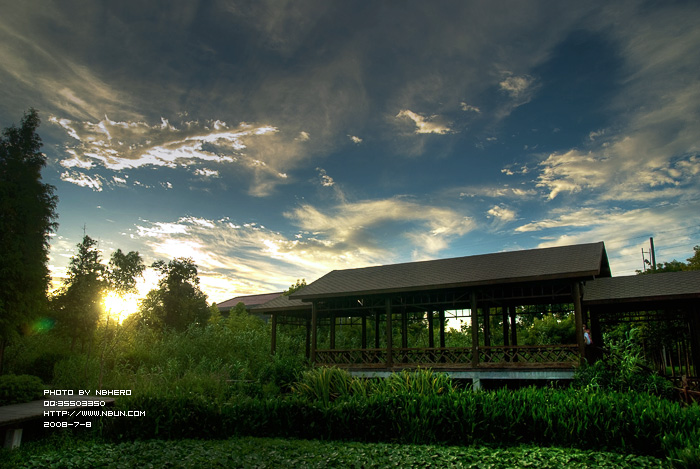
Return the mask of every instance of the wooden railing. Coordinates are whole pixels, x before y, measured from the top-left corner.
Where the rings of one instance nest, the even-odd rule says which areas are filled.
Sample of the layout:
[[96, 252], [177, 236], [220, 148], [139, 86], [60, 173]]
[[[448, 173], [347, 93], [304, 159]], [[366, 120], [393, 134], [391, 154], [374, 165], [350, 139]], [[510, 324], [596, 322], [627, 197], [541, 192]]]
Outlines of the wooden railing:
[[[539, 346], [503, 346], [479, 347], [477, 367], [492, 368], [534, 367], [539, 368], [555, 368], [571, 366], [579, 362], [578, 347], [574, 345], [543, 345]], [[415, 366], [473, 368], [473, 352], [471, 348], [393, 348], [391, 356], [392, 366]], [[317, 350], [315, 360], [317, 365], [337, 366], [344, 368], [387, 368], [387, 350], [383, 348], [375, 349]]]

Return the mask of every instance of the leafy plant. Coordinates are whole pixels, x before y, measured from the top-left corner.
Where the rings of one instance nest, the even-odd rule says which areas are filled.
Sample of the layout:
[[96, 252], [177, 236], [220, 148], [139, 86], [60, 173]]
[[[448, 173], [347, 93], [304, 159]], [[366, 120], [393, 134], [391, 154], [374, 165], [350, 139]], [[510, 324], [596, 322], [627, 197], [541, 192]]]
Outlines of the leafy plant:
[[616, 391], [627, 391], [644, 392], [663, 397], [670, 397], [672, 393], [672, 387], [671, 383], [651, 370], [644, 361], [642, 349], [637, 340], [639, 333], [639, 329], [631, 328], [619, 340], [609, 335], [604, 335], [604, 340], [608, 347], [604, 358], [591, 364], [584, 364], [577, 369], [574, 380], [577, 386], [592, 389], [598, 389]]
[[0, 405], [5, 405], [28, 402], [40, 399], [43, 395], [44, 387], [41, 379], [35, 376], [27, 375], [15, 375], [12, 374], [0, 376]]

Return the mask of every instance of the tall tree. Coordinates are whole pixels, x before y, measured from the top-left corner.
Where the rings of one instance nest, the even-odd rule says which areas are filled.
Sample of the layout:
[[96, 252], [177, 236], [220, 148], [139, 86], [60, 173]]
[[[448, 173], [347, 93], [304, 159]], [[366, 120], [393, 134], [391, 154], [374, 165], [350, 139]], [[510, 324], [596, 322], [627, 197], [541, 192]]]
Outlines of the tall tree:
[[156, 328], [169, 328], [181, 331], [187, 328], [191, 324], [205, 325], [210, 315], [210, 310], [206, 300], [206, 296], [199, 287], [199, 280], [197, 267], [191, 258], [177, 258], [166, 264], [164, 261], [157, 261], [151, 266], [162, 274], [158, 284], [158, 289], [150, 292], [141, 304], [140, 313], [143, 323]]
[[103, 305], [105, 294], [111, 290], [120, 295], [133, 292], [136, 288], [136, 278], [141, 276], [145, 267], [139, 253], [134, 251], [125, 254], [118, 248], [112, 255], [107, 266], [102, 261], [102, 255], [97, 246], [97, 242], [86, 234], [78, 245], [78, 253], [71, 258], [68, 270], [68, 279], [55, 301], [59, 324], [72, 339], [71, 350], [79, 339], [84, 343], [92, 337], [104, 310]]
[[12, 126], [4, 130], [0, 142], [0, 254], [2, 258], [0, 265], [0, 372], [2, 368], [5, 348], [12, 339], [18, 335], [20, 326], [32, 320], [46, 307], [46, 293], [49, 282], [48, 257], [50, 235], [57, 230], [57, 198], [54, 193], [56, 187], [42, 182], [41, 171], [46, 164], [46, 157], [41, 151], [42, 142], [37, 132], [40, 122], [38, 112], [31, 108], [25, 115], [19, 127]]
[[75, 346], [77, 340], [81, 340], [83, 345], [91, 338], [96, 328], [103, 309], [102, 305], [104, 293], [108, 286], [108, 273], [107, 268], [102, 262], [101, 254], [97, 246], [97, 241], [86, 234], [77, 246], [79, 252], [71, 258], [69, 266], [69, 276], [56, 301], [59, 325], [72, 338], [71, 349]]

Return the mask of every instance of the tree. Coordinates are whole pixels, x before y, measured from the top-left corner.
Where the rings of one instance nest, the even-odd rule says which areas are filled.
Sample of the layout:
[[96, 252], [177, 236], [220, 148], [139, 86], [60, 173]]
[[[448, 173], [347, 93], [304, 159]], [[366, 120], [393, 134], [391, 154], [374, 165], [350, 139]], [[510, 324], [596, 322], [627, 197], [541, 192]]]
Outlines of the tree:
[[2, 371], [4, 350], [10, 341], [19, 335], [19, 328], [37, 316], [46, 306], [46, 293], [49, 282], [48, 257], [50, 235], [57, 230], [57, 218], [56, 207], [58, 199], [54, 194], [55, 187], [41, 182], [41, 171], [46, 164], [46, 157], [41, 151], [42, 142], [37, 132], [40, 122], [37, 111], [31, 108], [25, 115], [19, 128], [12, 126], [4, 130], [0, 142], [0, 251], [2, 258], [0, 265], [0, 371]]
[[289, 289], [283, 292], [283, 296], [288, 296], [297, 291], [307, 286], [305, 279], [297, 279], [295, 284], [292, 284]]
[[151, 266], [162, 274], [156, 290], [152, 290], [141, 303], [140, 314], [143, 324], [159, 329], [170, 328], [180, 331], [184, 330], [191, 324], [205, 325], [211, 313], [206, 301], [206, 296], [199, 287], [199, 280], [197, 267], [191, 258], [177, 258], [166, 264], [164, 261], [157, 261]]
[[109, 290], [121, 295], [135, 291], [137, 277], [141, 276], [145, 267], [139, 253], [134, 251], [125, 254], [119, 249], [112, 254], [108, 265], [103, 264], [97, 241], [86, 235], [77, 246], [79, 252], [71, 258], [69, 266], [69, 277], [66, 283], [55, 299], [55, 303], [60, 327], [72, 338], [71, 349], [73, 349], [78, 339], [84, 344], [92, 338], [104, 310], [103, 306], [105, 295]]
[[141, 257], [137, 251], [131, 251], [125, 255], [120, 249], [118, 249], [111, 255], [108, 272], [108, 280], [110, 289], [121, 295], [136, 291], [136, 278], [142, 276], [145, 266]]
[[77, 340], [81, 340], [82, 346], [91, 338], [96, 328], [102, 312], [103, 297], [108, 285], [107, 274], [107, 268], [101, 261], [101, 254], [97, 247], [97, 241], [86, 234], [78, 245], [78, 253], [71, 258], [69, 266], [69, 278], [56, 299], [56, 305], [59, 326], [71, 337], [71, 351], [75, 346]]
[[[687, 259], [685, 263], [674, 259], [674, 260], [667, 262], [661, 262], [656, 265], [656, 268], [651, 267], [642, 272], [639, 270], [636, 271], [637, 274], [651, 274], [665, 272], [672, 272], [696, 270], [700, 270], [700, 246], [696, 246], [692, 249], [694, 250], [694, 255]], [[648, 260], [644, 262], [648, 264]]]

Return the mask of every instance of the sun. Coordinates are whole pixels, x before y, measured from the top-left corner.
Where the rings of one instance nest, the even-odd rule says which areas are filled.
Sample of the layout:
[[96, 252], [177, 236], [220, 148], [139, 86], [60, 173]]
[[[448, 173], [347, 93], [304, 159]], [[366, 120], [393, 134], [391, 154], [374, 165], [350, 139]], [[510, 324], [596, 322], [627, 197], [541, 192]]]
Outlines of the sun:
[[120, 323], [127, 317], [138, 310], [139, 297], [135, 294], [130, 294], [120, 295], [115, 292], [109, 292], [104, 299], [105, 310], [107, 314], [110, 314], [111, 318], [116, 320]]

